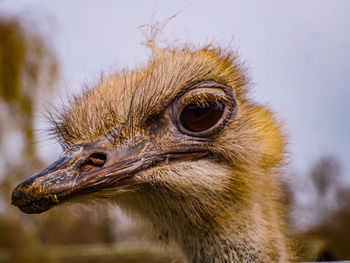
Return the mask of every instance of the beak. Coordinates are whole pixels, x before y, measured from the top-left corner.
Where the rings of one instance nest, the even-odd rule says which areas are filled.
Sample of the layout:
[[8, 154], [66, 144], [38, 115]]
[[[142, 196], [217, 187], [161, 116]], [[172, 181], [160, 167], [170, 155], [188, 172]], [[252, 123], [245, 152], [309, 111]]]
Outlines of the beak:
[[76, 146], [64, 152], [58, 160], [42, 171], [28, 178], [19, 184], [14, 190], [12, 194], [12, 204], [18, 207], [22, 212], [29, 213], [40, 213], [48, 210], [54, 206], [74, 197], [107, 189], [115, 189], [135, 185], [142, 182], [135, 175], [141, 171], [157, 165], [166, 161], [166, 163], [178, 160], [187, 160], [198, 159], [208, 154], [204, 151], [199, 151], [183, 152], [167, 150], [155, 150], [144, 142], [132, 147], [125, 146], [118, 149], [111, 149], [101, 146], [101, 142], [93, 142], [93, 143]]

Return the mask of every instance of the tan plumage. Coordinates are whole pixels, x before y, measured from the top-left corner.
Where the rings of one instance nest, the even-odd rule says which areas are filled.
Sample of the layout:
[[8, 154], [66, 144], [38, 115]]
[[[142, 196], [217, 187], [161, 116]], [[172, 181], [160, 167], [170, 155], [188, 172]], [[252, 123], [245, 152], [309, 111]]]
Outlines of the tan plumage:
[[[280, 130], [280, 126], [269, 109], [250, 100], [247, 94], [249, 90], [249, 80], [238, 58], [228, 51], [209, 46], [199, 49], [187, 47], [182, 49], [169, 47], [162, 49], [153, 47], [153, 54], [147, 65], [133, 71], [123, 71], [101, 80], [99, 84], [71, 100], [70, 106], [58, 115], [53, 116], [53, 128], [64, 148], [69, 149], [78, 145], [84, 145], [106, 138], [113, 149], [132, 148], [140, 148], [143, 154], [147, 147], [140, 143], [146, 140], [157, 151], [168, 149], [185, 150], [195, 145], [209, 152], [208, 156], [195, 159], [176, 161], [167, 160], [158, 165], [154, 165], [136, 173], [135, 177], [137, 182], [119, 188], [103, 189], [85, 197], [100, 200], [108, 200], [119, 205], [130, 213], [140, 215], [151, 223], [155, 231], [168, 236], [180, 246], [189, 262], [288, 262], [289, 253], [285, 233], [284, 207], [282, 200], [280, 169], [283, 164], [285, 153], [285, 139]], [[215, 95], [216, 91], [227, 87], [235, 98], [236, 113], [226, 120], [213, 135], [198, 139], [181, 133], [171, 121], [171, 108], [177, 100], [200, 82], [206, 87], [214, 83], [215, 87], [209, 87], [214, 93], [206, 94], [204, 89], [200, 89], [197, 95], [189, 98], [194, 104], [213, 103], [217, 98], [225, 104], [233, 103], [227, 95]], [[45, 186], [37, 190], [46, 194], [51, 193]], [[21, 185], [20, 191], [27, 193], [26, 186]]]

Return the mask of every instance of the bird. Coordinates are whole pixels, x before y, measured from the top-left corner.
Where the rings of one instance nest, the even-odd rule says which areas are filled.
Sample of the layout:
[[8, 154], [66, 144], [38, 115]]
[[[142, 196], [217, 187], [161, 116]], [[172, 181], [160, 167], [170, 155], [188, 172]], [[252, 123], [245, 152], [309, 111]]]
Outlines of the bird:
[[41, 213], [63, 203], [94, 201], [98, 203], [117, 205], [129, 214], [140, 217], [149, 223], [153, 232], [165, 235], [179, 246], [187, 262], [280, 262], [290, 262], [292, 251], [288, 238], [286, 209], [283, 188], [287, 141], [281, 122], [267, 105], [258, 103], [251, 98], [252, 81], [245, 64], [235, 51], [211, 44], [198, 47], [190, 45], [177, 46], [167, 45], [160, 47], [155, 44], [150, 46], [152, 51], [148, 62], [134, 69], [117, 70], [70, 98], [66, 106], [51, 115], [52, 126], [50, 132], [54, 133], [63, 150], [61, 156], [51, 165], [21, 182], [12, 192], [12, 203], [25, 213]]

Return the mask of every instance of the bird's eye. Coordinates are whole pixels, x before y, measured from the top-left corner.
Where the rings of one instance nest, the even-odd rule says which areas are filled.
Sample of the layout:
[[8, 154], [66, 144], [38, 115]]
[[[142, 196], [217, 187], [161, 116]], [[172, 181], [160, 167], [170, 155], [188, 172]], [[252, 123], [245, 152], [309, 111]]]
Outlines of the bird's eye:
[[208, 105], [204, 105], [204, 106], [192, 103], [184, 107], [180, 115], [179, 120], [183, 128], [189, 131], [194, 132], [202, 132], [207, 130], [214, 126], [221, 118], [224, 112], [225, 107], [223, 103], [217, 102], [219, 103], [211, 103]]
[[197, 85], [181, 96], [174, 102], [172, 108], [173, 120], [179, 131], [187, 135], [198, 137], [207, 137], [212, 135], [220, 130], [234, 114], [236, 111], [236, 104], [232, 89], [224, 85], [213, 82], [204, 82]]

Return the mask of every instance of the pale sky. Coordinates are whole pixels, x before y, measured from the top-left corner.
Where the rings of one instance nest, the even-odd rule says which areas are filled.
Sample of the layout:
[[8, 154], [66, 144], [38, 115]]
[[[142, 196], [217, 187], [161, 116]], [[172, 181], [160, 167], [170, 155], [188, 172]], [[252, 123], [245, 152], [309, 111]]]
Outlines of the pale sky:
[[[188, 42], [198, 45], [213, 41], [226, 47], [230, 44], [237, 49], [249, 68], [255, 85], [253, 96], [256, 101], [269, 104], [285, 124], [285, 129], [289, 135], [291, 158], [290, 168], [300, 173], [306, 173], [314, 161], [324, 154], [332, 154], [339, 158], [345, 168], [344, 172], [350, 181], [350, 17], [350, 0], [296, 0], [282, 1], [278, 0], [202, 1], [123, 1], [101, 0], [97, 1], [79, 0], [70, 1], [66, 0], [55, 1], [41, 0], [1, 0], [0, 5], [0, 14], [17, 14], [29, 21], [48, 36], [61, 64], [63, 86], [69, 90], [79, 90], [83, 82], [96, 80], [102, 71], [110, 71], [117, 66], [131, 68], [145, 62], [149, 54], [148, 50], [140, 44], [144, 39], [139, 27], [152, 21], [165, 19], [181, 11], [164, 29], [164, 34], [169, 41]], [[49, 162], [56, 158], [60, 150], [58, 145], [40, 145], [41, 156]]]

